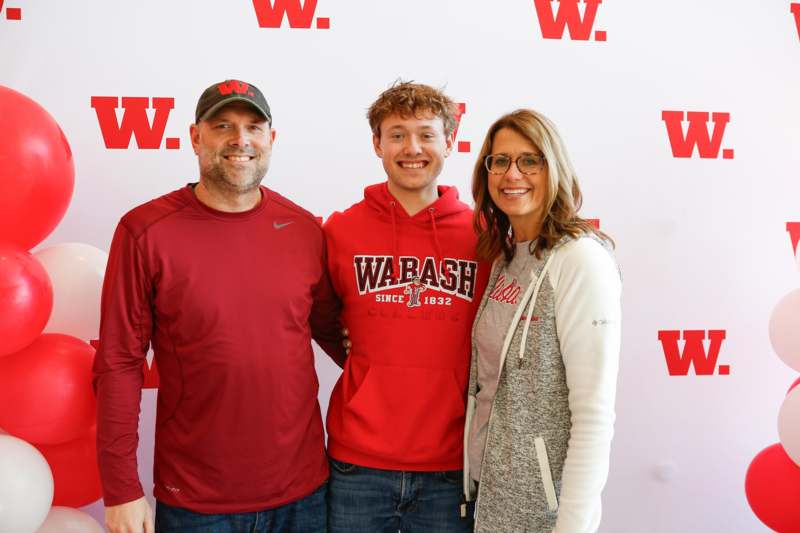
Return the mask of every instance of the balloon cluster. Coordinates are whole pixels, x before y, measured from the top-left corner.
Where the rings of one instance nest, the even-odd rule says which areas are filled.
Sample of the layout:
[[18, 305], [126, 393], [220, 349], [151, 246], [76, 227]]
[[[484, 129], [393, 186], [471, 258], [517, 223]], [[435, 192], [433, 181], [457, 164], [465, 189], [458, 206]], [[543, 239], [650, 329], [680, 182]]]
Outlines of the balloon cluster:
[[[797, 499], [800, 494], [800, 385], [800, 377], [790, 387], [778, 414], [778, 432], [780, 442], [767, 447], [754, 457], [748, 468], [745, 481], [745, 491], [750, 508], [764, 524], [781, 533], [800, 533], [800, 506]], [[769, 335], [774, 350], [780, 359], [791, 368], [800, 372], [800, 328], [798, 323], [800, 315], [800, 288], [785, 295], [774, 308], [769, 321]]]
[[62, 219], [73, 193], [74, 167], [70, 145], [55, 120], [32, 99], [0, 85], [0, 116], [4, 117], [0, 137], [0, 533], [103, 532], [99, 524], [87, 514], [75, 509], [99, 500], [101, 493], [95, 446], [95, 403], [90, 374], [95, 350], [86, 342], [96, 337], [99, 327], [99, 301], [107, 254], [91, 246], [77, 243], [59, 244], [30, 254], [30, 250], [48, 236]]

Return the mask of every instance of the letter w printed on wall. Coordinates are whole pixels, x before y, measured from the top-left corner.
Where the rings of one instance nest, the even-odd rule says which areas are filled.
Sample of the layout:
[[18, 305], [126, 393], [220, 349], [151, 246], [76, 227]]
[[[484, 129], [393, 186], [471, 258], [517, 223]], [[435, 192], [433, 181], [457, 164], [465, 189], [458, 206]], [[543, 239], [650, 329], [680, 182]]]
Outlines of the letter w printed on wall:
[[[290, 28], [297, 29], [310, 29], [316, 12], [317, 0], [252, 0], [258, 22], [260, 28], [279, 28], [283, 25], [284, 16], [288, 19]], [[330, 19], [326, 17], [317, 17], [316, 22], [316, 29], [330, 29]]]
[[[566, 27], [572, 40], [589, 41], [599, 6], [602, 0], [583, 0], [585, 7], [584, 16], [580, 15], [579, 0], [559, 0], [555, 12], [551, 0], [534, 0], [535, 7], [543, 38], [548, 39], [562, 39]], [[605, 31], [595, 31], [595, 41], [606, 41], [607, 35]]]
[[[713, 375], [716, 368], [720, 375], [728, 375], [730, 371], [730, 365], [722, 365], [716, 366], [722, 342], [726, 336], [726, 330], [686, 330], [682, 331], [676, 330], [663, 330], [658, 332], [658, 338], [661, 343], [670, 376], [687, 376], [690, 368], [694, 365], [695, 375]], [[679, 348], [679, 340], [682, 334], [684, 346], [682, 353]], [[710, 340], [707, 352], [704, 343], [706, 337]]]
[[800, 254], [798, 254], [798, 245], [800, 242], [800, 222], [786, 222], [786, 229], [790, 236], [792, 250], [799, 270], [800, 268]]
[[[132, 135], [139, 149], [158, 149], [161, 145], [170, 112], [174, 107], [174, 98], [152, 98], [152, 106], [155, 110], [154, 118], [151, 125], [147, 113], [148, 105], [151, 98], [145, 97], [91, 96], [91, 106], [95, 110], [106, 148], [113, 149], [128, 149]], [[178, 149], [180, 145], [180, 138], [166, 138], [165, 148], [170, 149]], [[118, 121], [116, 110], [119, 106], [120, 99], [123, 110], [122, 120]]]
[[[696, 145], [700, 158], [718, 158], [726, 126], [730, 120], [730, 113], [710, 113], [713, 124], [713, 132], [709, 135], [708, 125], [709, 113], [705, 112], [662, 111], [662, 119], [665, 123], [673, 156], [677, 158], [690, 158]], [[734, 159], [734, 149], [722, 149], [722, 158], [727, 159]], [[689, 123], [685, 135], [682, 124], [685, 116]]]
[[793, 3], [790, 7], [791, 12], [793, 13], [798, 34], [798, 38], [800, 38], [800, 3]]

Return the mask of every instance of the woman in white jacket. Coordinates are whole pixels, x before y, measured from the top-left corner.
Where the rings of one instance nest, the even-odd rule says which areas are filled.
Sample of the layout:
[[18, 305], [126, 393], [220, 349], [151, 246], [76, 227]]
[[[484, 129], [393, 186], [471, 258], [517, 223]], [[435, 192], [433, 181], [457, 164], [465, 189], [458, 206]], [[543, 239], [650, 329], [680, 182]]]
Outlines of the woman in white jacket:
[[549, 119], [534, 111], [519, 110], [499, 118], [489, 129], [473, 173], [474, 223], [479, 236], [478, 252], [484, 259], [494, 261], [491, 277], [473, 326], [472, 358], [465, 432], [465, 495], [468, 502], [476, 499], [475, 528], [476, 532], [526, 532], [589, 533], [598, 530], [601, 513], [601, 492], [607, 478], [620, 343], [620, 275], [611, 251], [612, 240], [576, 214], [581, 204], [580, 188], [560, 136]]

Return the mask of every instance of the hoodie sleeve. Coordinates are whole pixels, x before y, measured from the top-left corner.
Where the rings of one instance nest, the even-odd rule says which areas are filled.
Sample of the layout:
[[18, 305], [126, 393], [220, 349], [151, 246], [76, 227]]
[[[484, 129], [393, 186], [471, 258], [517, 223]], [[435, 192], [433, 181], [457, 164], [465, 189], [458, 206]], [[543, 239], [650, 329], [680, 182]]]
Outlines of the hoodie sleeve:
[[583, 238], [566, 245], [555, 269], [554, 283], [556, 323], [561, 351], [565, 367], [571, 420], [571, 429], [563, 471], [558, 514], [554, 533], [589, 533], [597, 530], [601, 513], [601, 493], [608, 476], [610, 448], [615, 417], [614, 407], [620, 348], [621, 326], [621, 282], [618, 270], [610, 254], [595, 239]]
[[325, 236], [323, 232], [323, 243], [321, 251], [322, 274], [319, 281], [312, 291], [313, 303], [309, 321], [313, 338], [338, 366], [343, 367], [346, 356], [345, 350], [342, 344], [343, 337], [341, 333], [342, 324], [340, 320], [341, 304], [331, 284], [331, 277], [328, 270], [328, 251]]
[[132, 501], [141, 497], [143, 492], [138, 476], [136, 452], [138, 444], [138, 423], [143, 377], [142, 368], [150, 342], [152, 327], [151, 297], [152, 288], [144, 259], [133, 236], [121, 221], [116, 229], [111, 246], [102, 292], [101, 311], [100, 340], [93, 367], [94, 385], [97, 398], [97, 445], [98, 461], [105, 505], [112, 506]]

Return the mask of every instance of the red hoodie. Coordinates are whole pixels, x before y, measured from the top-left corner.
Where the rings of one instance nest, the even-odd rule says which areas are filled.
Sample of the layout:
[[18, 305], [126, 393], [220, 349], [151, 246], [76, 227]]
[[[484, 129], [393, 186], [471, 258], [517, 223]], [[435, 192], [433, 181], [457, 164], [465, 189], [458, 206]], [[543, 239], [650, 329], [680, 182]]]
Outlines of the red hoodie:
[[462, 468], [463, 428], [470, 353], [470, 330], [489, 274], [488, 264], [479, 264], [475, 255], [476, 237], [471, 226], [472, 210], [459, 200], [455, 187], [438, 186], [439, 200], [411, 217], [391, 194], [386, 183], [366, 187], [363, 200], [342, 213], [334, 213], [325, 224], [329, 269], [333, 285], [343, 304], [342, 322], [349, 328], [353, 348], [330, 398], [327, 420], [329, 455], [338, 460], [379, 469], [421, 471], [455, 470]]

